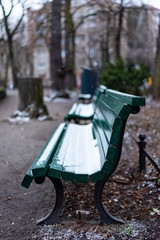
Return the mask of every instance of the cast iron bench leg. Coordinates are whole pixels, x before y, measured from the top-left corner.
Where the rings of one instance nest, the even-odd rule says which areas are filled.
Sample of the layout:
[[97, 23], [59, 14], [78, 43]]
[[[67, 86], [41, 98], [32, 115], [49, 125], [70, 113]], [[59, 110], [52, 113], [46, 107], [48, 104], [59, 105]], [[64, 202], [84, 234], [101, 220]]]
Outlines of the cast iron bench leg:
[[[61, 222], [59, 220], [59, 214], [62, 206], [63, 200], [63, 185], [60, 179], [52, 178], [49, 177], [50, 181], [51, 180], [54, 185], [56, 193], [56, 199], [54, 207], [52, 211], [46, 216], [42, 218], [37, 221], [37, 224], [45, 224], [54, 225], [52, 224], [57, 223]], [[39, 178], [35, 178], [35, 182], [40, 184], [44, 181], [43, 179], [40, 183]]]
[[105, 184], [108, 179], [108, 177], [105, 178], [100, 181], [96, 182], [94, 195], [95, 201], [96, 206], [98, 210], [100, 219], [100, 224], [105, 224], [103, 223], [112, 224], [123, 223], [125, 222], [121, 219], [117, 218], [112, 215], [106, 210], [104, 205], [102, 203], [102, 198], [101, 200], [102, 195], [102, 191]]

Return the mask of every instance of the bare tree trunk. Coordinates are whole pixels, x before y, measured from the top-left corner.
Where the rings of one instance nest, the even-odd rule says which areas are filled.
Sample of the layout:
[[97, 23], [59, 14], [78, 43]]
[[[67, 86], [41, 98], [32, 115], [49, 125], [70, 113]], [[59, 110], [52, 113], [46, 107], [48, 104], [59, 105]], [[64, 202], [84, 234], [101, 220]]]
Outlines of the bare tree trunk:
[[52, 83], [53, 89], [57, 90], [61, 90], [64, 89], [64, 82], [62, 77], [61, 76], [62, 68], [61, 49], [61, 1], [59, 0], [54, 0], [52, 4], [52, 72], [53, 70], [52, 78], [53, 76]]
[[17, 87], [18, 85], [17, 71], [15, 61], [15, 59], [13, 47], [13, 38], [17, 31], [19, 27], [22, 22], [24, 15], [24, 9], [25, 1], [19, 1], [20, 4], [21, 2], [22, 12], [22, 13], [19, 19], [13, 29], [11, 29], [11, 25], [9, 19], [14, 8], [17, 4], [15, 4], [13, 0], [10, 0], [10, 8], [8, 13], [6, 13], [4, 2], [4, 0], [2, 4], [2, 1], [0, 0], [0, 7], [2, 11], [3, 17], [4, 26], [6, 35], [7, 37], [8, 47], [10, 62], [11, 66], [12, 74], [14, 85], [14, 87]]
[[121, 56], [121, 50], [120, 52], [121, 48], [120, 50], [121, 45], [121, 41], [122, 27], [123, 23], [124, 9], [125, 9], [123, 5], [123, 0], [121, 0], [120, 9], [119, 13], [118, 26], [116, 38], [116, 59], [120, 58]]
[[12, 37], [8, 37], [8, 43], [9, 55], [9, 59], [12, 71], [12, 76], [14, 84], [14, 88], [17, 88], [18, 87], [18, 83], [17, 70], [15, 63], [15, 60], [13, 46], [13, 41]]
[[65, 28], [66, 32], [65, 39], [65, 43], [66, 61], [66, 87], [70, 88], [68, 89], [73, 89], [75, 86], [75, 73], [74, 75], [75, 67], [75, 46], [74, 39], [75, 41], [74, 23], [72, 18], [71, 9], [71, 0], [67, 0], [65, 3]]
[[158, 58], [157, 69], [155, 81], [155, 85], [154, 83], [155, 86], [154, 87], [154, 96], [156, 99], [160, 99], [160, 54]]
[[157, 49], [156, 56], [157, 62], [156, 75], [154, 84], [153, 88], [154, 86], [154, 96], [156, 99], [160, 99], [160, 14], [159, 16], [159, 28], [157, 40]]
[[48, 112], [46, 107], [43, 102], [43, 94], [42, 79], [38, 78], [22, 78], [20, 79], [19, 80], [19, 86], [18, 84], [19, 92], [19, 103], [18, 110], [28, 112], [30, 117], [32, 118], [36, 118], [41, 116], [48, 115]]
[[102, 35], [101, 46], [100, 44], [101, 49], [102, 63], [102, 67], [104, 68], [106, 63], [109, 63], [110, 61], [109, 47], [110, 45], [109, 46], [110, 42], [110, 23], [111, 19], [110, 12], [105, 13], [107, 14], [106, 25], [106, 32], [104, 38]]

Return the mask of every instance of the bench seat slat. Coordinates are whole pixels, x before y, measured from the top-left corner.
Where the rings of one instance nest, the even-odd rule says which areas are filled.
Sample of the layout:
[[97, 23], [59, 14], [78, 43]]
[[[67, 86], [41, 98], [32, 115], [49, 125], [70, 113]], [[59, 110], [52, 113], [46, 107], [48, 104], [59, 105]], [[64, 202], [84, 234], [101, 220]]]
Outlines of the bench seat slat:
[[90, 100], [92, 97], [92, 95], [90, 94], [79, 94], [78, 99], [85, 100]]
[[68, 113], [68, 115], [74, 114], [74, 113], [76, 109], [78, 104], [76, 103], [74, 103]]
[[[88, 177], [94, 175], [96, 172], [96, 178], [93, 179], [102, 179], [103, 177], [101, 173], [101, 170], [104, 164], [104, 159], [106, 158], [100, 156], [99, 146], [97, 144], [97, 139], [93, 139], [92, 127], [92, 123], [87, 125], [82, 125], [70, 124], [68, 127], [64, 136], [64, 139], [58, 149], [49, 167], [48, 176], [53, 177], [57, 176], [57, 170], [63, 174], [57, 177], [67, 180], [84, 182], [88, 182]], [[57, 168], [57, 166], [61, 168], [60, 171]]]
[[54, 154], [58, 144], [65, 129], [66, 124], [62, 122], [54, 132], [46, 144], [41, 151], [39, 155], [34, 162], [26, 174], [22, 182], [22, 185], [28, 188], [30, 185], [34, 177], [38, 177], [45, 176], [47, 172], [48, 168], [48, 166]]
[[28, 188], [29, 188], [30, 184], [32, 183], [33, 179], [32, 169], [30, 168], [25, 175], [21, 184], [23, 187]]
[[[62, 175], [63, 168], [64, 162], [64, 158], [60, 159], [59, 157], [58, 159], [58, 152], [59, 154], [62, 148], [62, 144], [63, 146], [64, 140], [66, 137], [67, 130], [68, 130], [66, 126], [66, 130], [64, 134], [58, 147], [57, 148], [56, 153], [54, 157], [54, 159], [53, 157], [49, 166], [48, 175], [48, 176], [53, 177], [60, 179]], [[63, 148], [62, 153], [61, 151], [61, 155], [63, 154], [65, 156], [66, 151], [68, 143], [66, 143], [66, 144]]]
[[79, 116], [83, 119], [90, 118], [92, 118], [94, 113], [94, 104], [92, 103], [88, 103], [90, 104], [78, 104], [77, 108], [76, 109], [74, 114], [75, 116]]
[[67, 114], [64, 119], [65, 121], [68, 120], [74, 119], [89, 120], [87, 119], [91, 120], [93, 118], [95, 107], [100, 95], [106, 91], [104, 90], [108, 89], [104, 86], [102, 85], [100, 85], [95, 91], [93, 98], [93, 102], [89, 103], [90, 104], [78, 103], [74, 103], [71, 108]]

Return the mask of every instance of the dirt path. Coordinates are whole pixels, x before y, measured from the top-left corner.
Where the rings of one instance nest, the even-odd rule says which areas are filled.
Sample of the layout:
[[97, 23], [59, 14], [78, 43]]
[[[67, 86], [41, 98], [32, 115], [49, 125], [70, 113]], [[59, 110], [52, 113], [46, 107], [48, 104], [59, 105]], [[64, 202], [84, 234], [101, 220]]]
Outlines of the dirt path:
[[[18, 104], [17, 91], [9, 91], [6, 99], [0, 101], [0, 203], [0, 240], [22, 240], [29, 239], [37, 228], [35, 221], [38, 217], [44, 214], [41, 209], [45, 211], [44, 201], [42, 200], [47, 191], [43, 187], [43, 191], [37, 189], [33, 183], [29, 191], [21, 186], [21, 182], [26, 171], [29, 167], [54, 130], [63, 119], [73, 102], [59, 103], [47, 103], [47, 105], [50, 115], [54, 120], [50, 120], [41, 122], [36, 120], [33, 120], [28, 123], [18, 124], [9, 123], [7, 120], [16, 109]], [[37, 213], [35, 209], [39, 209]], [[47, 198], [50, 198], [49, 193]]]

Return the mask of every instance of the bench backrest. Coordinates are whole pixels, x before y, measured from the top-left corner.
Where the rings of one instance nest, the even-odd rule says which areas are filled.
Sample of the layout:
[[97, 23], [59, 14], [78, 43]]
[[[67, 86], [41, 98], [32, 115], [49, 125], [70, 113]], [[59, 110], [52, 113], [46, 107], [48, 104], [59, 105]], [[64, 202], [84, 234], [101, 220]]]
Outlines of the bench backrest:
[[95, 105], [98, 100], [101, 94], [106, 92], [107, 90], [107, 89], [104, 85], [100, 85], [98, 88], [97, 87], [93, 96], [93, 102]]
[[118, 163], [120, 157], [123, 138], [125, 125], [128, 117], [130, 113], [134, 113], [134, 114], [138, 113], [140, 109], [139, 106], [145, 106], [145, 98], [118, 92], [111, 90], [107, 88], [105, 94], [101, 94], [96, 104], [96, 107], [93, 119], [93, 133], [97, 139], [100, 151], [102, 162], [102, 173], [111, 175], [115, 168]]

